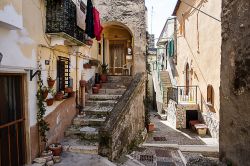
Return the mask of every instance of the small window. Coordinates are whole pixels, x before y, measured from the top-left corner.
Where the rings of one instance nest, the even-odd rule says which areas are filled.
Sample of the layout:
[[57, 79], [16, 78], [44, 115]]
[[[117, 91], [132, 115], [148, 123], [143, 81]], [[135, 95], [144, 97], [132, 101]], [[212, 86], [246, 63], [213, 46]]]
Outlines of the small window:
[[208, 85], [207, 88], [207, 104], [211, 106], [214, 106], [214, 91], [212, 85]]
[[70, 63], [69, 58], [63, 57], [58, 57], [57, 64], [57, 80], [58, 82], [57, 87], [57, 91], [64, 91], [66, 87], [69, 87], [70, 85], [70, 68], [69, 70]]

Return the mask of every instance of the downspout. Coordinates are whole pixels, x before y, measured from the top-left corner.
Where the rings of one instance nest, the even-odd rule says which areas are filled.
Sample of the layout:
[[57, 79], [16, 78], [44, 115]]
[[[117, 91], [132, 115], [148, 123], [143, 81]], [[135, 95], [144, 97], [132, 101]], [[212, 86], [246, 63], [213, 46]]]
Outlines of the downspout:
[[103, 64], [105, 64], [105, 42], [104, 33], [103, 36]]
[[[79, 92], [78, 85], [78, 57], [76, 54], [76, 100], [75, 98], [76, 102], [76, 106], [78, 106], [78, 90]], [[78, 53], [77, 52], [77, 54], [78, 54]]]

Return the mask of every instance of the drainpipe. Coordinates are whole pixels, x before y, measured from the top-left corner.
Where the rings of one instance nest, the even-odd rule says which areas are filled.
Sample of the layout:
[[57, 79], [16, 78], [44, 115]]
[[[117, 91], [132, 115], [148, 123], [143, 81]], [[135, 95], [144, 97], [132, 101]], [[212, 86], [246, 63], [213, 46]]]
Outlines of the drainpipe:
[[105, 64], [105, 42], [104, 33], [103, 36], [103, 64]]
[[[78, 90], [79, 92], [78, 85], [78, 57], [76, 54], [76, 100], [75, 98], [76, 102], [76, 106], [78, 106]], [[77, 52], [77, 54], [78, 54], [78, 53]]]

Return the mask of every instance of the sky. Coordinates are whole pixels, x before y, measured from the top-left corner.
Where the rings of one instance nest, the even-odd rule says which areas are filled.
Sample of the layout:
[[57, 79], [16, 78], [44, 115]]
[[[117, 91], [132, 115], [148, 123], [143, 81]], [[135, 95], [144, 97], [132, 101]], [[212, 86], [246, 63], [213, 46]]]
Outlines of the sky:
[[152, 8], [153, 6], [152, 29], [152, 34], [155, 34], [156, 42], [160, 34], [168, 17], [170, 17], [172, 14], [176, 4], [177, 0], [145, 0], [148, 11], [148, 30], [151, 35], [151, 20]]

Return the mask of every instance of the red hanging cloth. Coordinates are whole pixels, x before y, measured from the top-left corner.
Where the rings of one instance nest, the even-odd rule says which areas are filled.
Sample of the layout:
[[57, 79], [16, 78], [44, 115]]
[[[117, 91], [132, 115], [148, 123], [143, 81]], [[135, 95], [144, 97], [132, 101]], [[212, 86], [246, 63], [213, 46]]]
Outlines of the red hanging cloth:
[[101, 25], [100, 20], [99, 11], [94, 7], [93, 8], [94, 25], [94, 33], [97, 41], [100, 41], [101, 39], [101, 35], [103, 28]]

